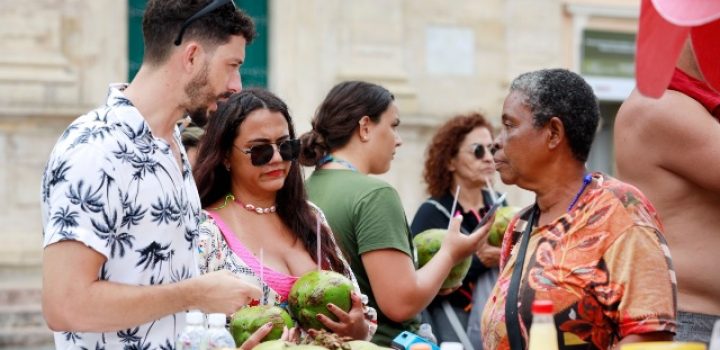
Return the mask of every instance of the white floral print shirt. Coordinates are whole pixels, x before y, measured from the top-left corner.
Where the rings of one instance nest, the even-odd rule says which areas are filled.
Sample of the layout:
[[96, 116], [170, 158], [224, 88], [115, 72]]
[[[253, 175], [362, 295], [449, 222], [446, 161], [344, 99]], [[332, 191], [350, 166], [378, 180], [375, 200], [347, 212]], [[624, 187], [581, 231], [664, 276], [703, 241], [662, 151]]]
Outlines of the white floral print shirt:
[[[149, 285], [170, 284], [198, 275], [197, 249], [198, 221], [201, 204], [184, 149], [180, 146], [182, 157], [182, 169], [178, 165], [167, 142], [153, 136], [148, 125], [140, 113], [122, 93], [126, 85], [111, 85], [106, 104], [78, 118], [65, 130], [52, 151], [42, 179], [42, 211], [44, 247], [66, 240], [79, 241], [107, 258], [98, 274], [99, 279], [130, 285]], [[185, 325], [184, 313], [178, 313], [144, 324], [108, 332], [55, 332], [56, 349], [173, 349], [177, 335]], [[179, 132], [176, 128], [174, 137], [176, 144], [181, 145]]]

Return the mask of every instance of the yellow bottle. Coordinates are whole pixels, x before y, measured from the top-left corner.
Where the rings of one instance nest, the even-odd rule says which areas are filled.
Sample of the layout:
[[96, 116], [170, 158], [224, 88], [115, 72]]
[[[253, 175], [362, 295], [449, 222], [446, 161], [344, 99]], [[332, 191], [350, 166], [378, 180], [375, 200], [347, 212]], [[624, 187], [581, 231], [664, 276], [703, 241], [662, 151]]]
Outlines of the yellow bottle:
[[621, 350], [706, 350], [706, 346], [702, 343], [692, 342], [675, 342], [667, 341], [665, 342], [640, 342], [636, 343], [624, 344], [621, 346]]
[[409, 349], [412, 350], [431, 350], [432, 348], [429, 344], [425, 343], [415, 343], [411, 345]]
[[553, 318], [553, 306], [552, 301], [546, 300], [534, 300], [532, 307], [533, 319], [529, 334], [529, 350], [558, 350], [558, 343], [557, 332]]

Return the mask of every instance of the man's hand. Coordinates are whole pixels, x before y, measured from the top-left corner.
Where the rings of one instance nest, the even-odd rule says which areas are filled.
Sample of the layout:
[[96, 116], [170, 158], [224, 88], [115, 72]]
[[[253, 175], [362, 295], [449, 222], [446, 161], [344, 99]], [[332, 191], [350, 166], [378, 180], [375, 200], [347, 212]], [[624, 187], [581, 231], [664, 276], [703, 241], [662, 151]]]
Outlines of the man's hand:
[[262, 295], [261, 290], [256, 286], [244, 281], [227, 270], [216, 271], [188, 280], [190, 290], [191, 304], [193, 309], [198, 309], [206, 313], [223, 313], [227, 315], [232, 314], [243, 306], [247, 305], [253, 299], [260, 299]]
[[348, 313], [331, 303], [326, 306], [338, 318], [337, 322], [322, 314], [317, 314], [317, 319], [331, 331], [341, 336], [347, 336], [358, 340], [362, 340], [366, 339], [369, 329], [365, 317], [362, 303], [360, 297], [354, 291], [351, 295], [352, 306]]

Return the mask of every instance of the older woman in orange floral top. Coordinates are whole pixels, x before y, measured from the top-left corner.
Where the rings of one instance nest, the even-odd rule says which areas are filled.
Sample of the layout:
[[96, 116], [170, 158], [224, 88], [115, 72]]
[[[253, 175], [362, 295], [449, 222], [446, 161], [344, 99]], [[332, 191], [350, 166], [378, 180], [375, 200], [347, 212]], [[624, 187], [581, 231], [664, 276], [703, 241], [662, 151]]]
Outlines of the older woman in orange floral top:
[[515, 184], [536, 194], [536, 203], [522, 212], [511, 222], [503, 242], [500, 276], [483, 314], [482, 329], [485, 349], [525, 349], [532, 320], [531, 305], [535, 299], [552, 300], [559, 349], [609, 349], [628, 342], [671, 340], [676, 327], [676, 285], [669, 252], [661, 232], [662, 227], [653, 207], [637, 189], [601, 173], [589, 173], [585, 166], [599, 118], [598, 104], [591, 88], [580, 76], [566, 70], [554, 69], [525, 73], [514, 80], [503, 106], [502, 127], [494, 157], [497, 169], [504, 183]]

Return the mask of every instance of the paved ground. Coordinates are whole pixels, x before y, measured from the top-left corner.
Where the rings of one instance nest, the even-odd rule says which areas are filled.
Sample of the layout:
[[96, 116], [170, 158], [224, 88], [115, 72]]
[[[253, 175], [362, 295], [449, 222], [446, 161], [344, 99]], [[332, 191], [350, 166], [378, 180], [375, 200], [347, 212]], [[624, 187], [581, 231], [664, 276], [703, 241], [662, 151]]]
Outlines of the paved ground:
[[16, 267], [0, 266], [0, 349], [35, 350], [47, 350], [54, 349], [52, 333], [47, 327], [41, 313], [41, 273], [39, 267]]

